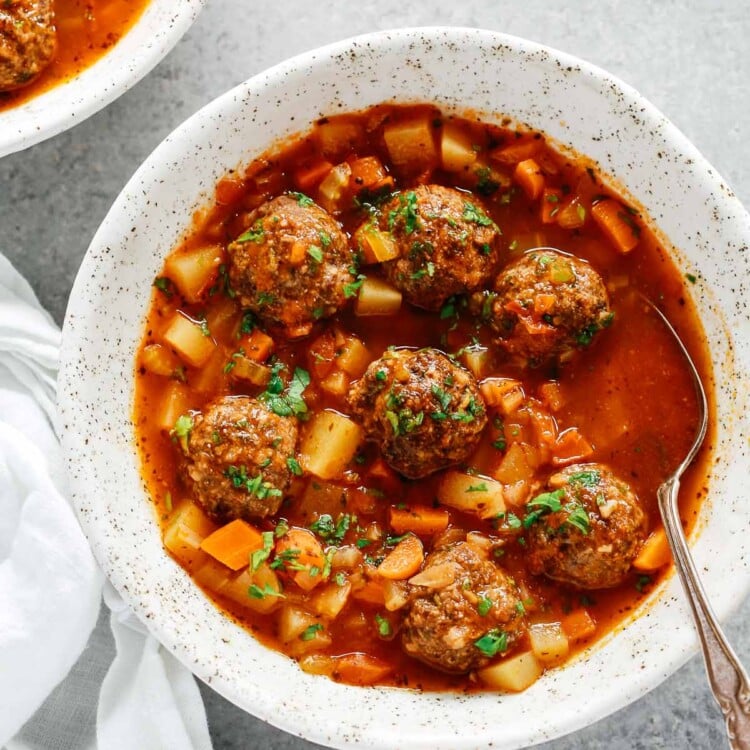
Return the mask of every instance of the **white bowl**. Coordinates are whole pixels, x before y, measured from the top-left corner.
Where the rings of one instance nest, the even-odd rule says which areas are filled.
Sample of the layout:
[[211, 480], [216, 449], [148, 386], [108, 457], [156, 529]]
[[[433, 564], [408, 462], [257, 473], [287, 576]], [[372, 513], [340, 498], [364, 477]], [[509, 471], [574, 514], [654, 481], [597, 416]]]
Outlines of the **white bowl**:
[[17, 106], [0, 112], [0, 157], [29, 147], [70, 128], [92, 115], [113, 101], [137, 83], [168, 53], [196, 19], [206, 0], [151, 0], [140, 17], [127, 33], [104, 56], [75, 76]]
[[693, 553], [718, 615], [725, 618], [739, 603], [750, 585], [747, 544], [750, 506], [736, 489], [745, 486], [750, 467], [747, 454], [750, 347], [746, 301], [749, 274], [750, 218], [715, 172], [684, 136], [638, 93], [601, 70], [562, 53], [498, 33], [456, 28], [432, 28], [376, 33], [313, 51], [281, 64], [230, 91], [193, 116], [159, 146], [126, 186], [93, 240], [75, 284], [65, 323], [60, 396], [64, 441], [78, 516], [106, 575], [162, 643], [201, 678], [233, 702], [274, 725], [317, 742], [336, 747], [436, 749], [515, 748], [549, 739], [589, 724], [642, 695], [675, 671], [696, 649], [696, 639], [678, 581], [673, 577], [627, 625], [564, 668], [552, 671], [521, 695], [428, 693], [394, 689], [349, 687], [302, 673], [291, 660], [264, 647], [219, 612], [162, 549], [158, 527], [138, 470], [132, 426], [134, 353], [142, 335], [152, 282], [166, 255], [189, 225], [193, 211], [210, 199], [216, 181], [226, 170], [248, 162], [276, 139], [304, 129], [318, 116], [365, 107], [385, 100], [434, 102], [446, 110], [475, 109], [489, 120], [507, 114], [592, 157], [641, 202], [674, 246], [677, 263], [700, 278], [692, 291], [712, 347], [717, 399], [716, 462]]

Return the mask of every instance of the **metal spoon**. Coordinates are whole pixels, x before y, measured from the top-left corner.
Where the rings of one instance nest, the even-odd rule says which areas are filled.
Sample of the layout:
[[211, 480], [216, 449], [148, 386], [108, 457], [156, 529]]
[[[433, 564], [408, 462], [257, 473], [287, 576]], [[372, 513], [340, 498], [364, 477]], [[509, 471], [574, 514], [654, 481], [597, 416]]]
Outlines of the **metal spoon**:
[[678, 496], [681, 476], [696, 455], [705, 437], [707, 428], [707, 400], [699, 374], [681, 339], [664, 315], [651, 301], [646, 300], [659, 316], [678, 344], [689, 366], [698, 399], [700, 420], [692, 445], [687, 455], [672, 475], [657, 489], [658, 504], [676, 568], [692, 610], [702, 649], [711, 690], [725, 718], [729, 746], [734, 750], [750, 750], [750, 683], [748, 676], [726, 638], [718, 621], [710, 606], [698, 576], [679, 518], [678, 507]]

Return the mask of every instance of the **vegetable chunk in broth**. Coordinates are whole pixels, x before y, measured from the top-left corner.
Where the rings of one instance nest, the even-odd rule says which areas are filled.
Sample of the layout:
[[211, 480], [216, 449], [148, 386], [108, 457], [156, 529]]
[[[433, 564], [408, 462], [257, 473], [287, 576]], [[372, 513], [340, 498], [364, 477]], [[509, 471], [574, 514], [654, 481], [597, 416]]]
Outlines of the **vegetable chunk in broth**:
[[[264, 643], [295, 658], [303, 670], [354, 685], [383, 684], [431, 689], [520, 691], [626, 620], [665, 575], [671, 561], [655, 501], [657, 488], [687, 451], [698, 417], [690, 375], [671, 336], [643, 297], [656, 301], [680, 332], [709, 383], [706, 343], [687, 294], [686, 283], [637, 207], [611, 189], [588, 159], [555, 149], [542, 134], [446, 115], [432, 106], [383, 106], [317, 121], [309, 132], [281, 144], [218, 183], [214, 199], [156, 277], [142, 343], [138, 352], [134, 420], [143, 473], [160, 518], [165, 548], [219, 607]], [[681, 507], [685, 528], [693, 528], [705, 490], [710, 439], [683, 483]]]

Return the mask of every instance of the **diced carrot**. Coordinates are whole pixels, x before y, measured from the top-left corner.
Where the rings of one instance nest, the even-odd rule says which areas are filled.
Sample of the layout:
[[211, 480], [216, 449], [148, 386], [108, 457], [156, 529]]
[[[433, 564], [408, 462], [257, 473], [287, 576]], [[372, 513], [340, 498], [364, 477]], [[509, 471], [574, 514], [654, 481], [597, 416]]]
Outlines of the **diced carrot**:
[[401, 580], [409, 578], [419, 570], [424, 560], [424, 552], [422, 543], [417, 536], [410, 534], [396, 545], [396, 546], [386, 557], [378, 568], [379, 575], [390, 580]]
[[201, 549], [223, 564], [235, 571], [248, 566], [250, 553], [263, 548], [263, 538], [260, 531], [242, 519], [236, 519], [215, 531], [201, 542]]
[[374, 190], [382, 188], [387, 184], [393, 185], [393, 178], [389, 178], [382, 164], [378, 158], [374, 156], [369, 156], [350, 161], [351, 173], [351, 179], [353, 184], [357, 190]]
[[525, 138], [521, 137], [506, 145], [493, 149], [490, 153], [491, 159], [502, 164], [509, 165], [515, 164], [531, 158], [539, 152], [544, 144], [543, 138]]
[[586, 639], [592, 636], [596, 631], [597, 627], [595, 621], [586, 609], [581, 609], [567, 615], [562, 618], [561, 625], [563, 630], [570, 640], [574, 641], [578, 641]]
[[552, 461], [553, 465], [562, 465], [586, 458], [593, 453], [593, 448], [577, 428], [572, 427], [565, 430], [559, 434], [552, 449]]
[[527, 159], [518, 163], [514, 171], [514, 179], [520, 185], [531, 200], [535, 200], [540, 197], [544, 188], [545, 180], [544, 175], [536, 161], [533, 159]]
[[246, 189], [244, 181], [236, 176], [231, 177], [225, 177], [218, 182], [215, 193], [217, 203], [223, 205], [230, 204], [242, 197]]
[[534, 310], [535, 314], [541, 316], [549, 312], [554, 306], [556, 299], [555, 295], [546, 293], [539, 293], [534, 298]]
[[[289, 558], [286, 562], [293, 581], [304, 590], [309, 591], [323, 581], [323, 571], [325, 563], [325, 559], [321, 545], [311, 531], [299, 528], [292, 528], [276, 542], [276, 559], [284, 559], [283, 552]], [[296, 569], [301, 565], [303, 569]]]
[[637, 557], [633, 562], [633, 567], [639, 570], [647, 572], [655, 571], [671, 562], [672, 554], [664, 527], [659, 527], [645, 541]]
[[633, 250], [638, 245], [640, 230], [635, 219], [622, 204], [613, 199], [604, 199], [596, 203], [591, 210], [592, 216], [604, 233], [613, 243], [618, 251], [625, 254]]
[[349, 684], [362, 685], [371, 685], [381, 680], [393, 670], [393, 666], [383, 660], [364, 653], [351, 653], [335, 658], [335, 665], [332, 672], [332, 677]]
[[326, 160], [321, 159], [301, 167], [294, 172], [294, 183], [301, 191], [306, 192], [312, 191], [327, 175], [333, 167], [333, 164]]
[[370, 465], [367, 472], [370, 478], [379, 480], [387, 485], [399, 485], [399, 478], [393, 469], [386, 463], [382, 457], [377, 457]]
[[541, 222], [547, 224], [554, 223], [556, 215], [559, 211], [562, 199], [562, 191], [554, 188], [544, 188], [541, 200]]
[[274, 342], [273, 338], [256, 327], [250, 334], [241, 339], [239, 345], [244, 351], [247, 357], [257, 362], [264, 362], [274, 350]]
[[368, 580], [364, 585], [357, 589], [352, 591], [351, 595], [354, 599], [383, 607], [385, 600], [384, 590], [382, 582], [373, 580]]
[[313, 341], [308, 349], [308, 362], [309, 368], [317, 379], [323, 379], [330, 373], [336, 363], [334, 361], [336, 349], [335, 339], [331, 329], [327, 329], [324, 333]]
[[433, 508], [429, 506], [415, 504], [405, 508], [390, 507], [389, 518], [391, 528], [399, 534], [411, 532], [420, 536], [430, 536], [443, 531], [447, 528], [450, 517], [447, 510], [440, 508]]
[[391, 233], [382, 231], [373, 226], [365, 224], [355, 234], [354, 239], [357, 246], [362, 252], [365, 264], [378, 263], [387, 261], [398, 257], [400, 253], [399, 247]]

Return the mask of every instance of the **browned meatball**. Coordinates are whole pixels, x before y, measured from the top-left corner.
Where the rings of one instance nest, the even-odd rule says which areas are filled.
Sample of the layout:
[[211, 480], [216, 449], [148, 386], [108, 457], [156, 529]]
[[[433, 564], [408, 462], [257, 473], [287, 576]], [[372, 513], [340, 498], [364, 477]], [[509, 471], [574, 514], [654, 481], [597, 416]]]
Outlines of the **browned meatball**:
[[647, 519], [639, 501], [630, 487], [603, 465], [591, 463], [568, 466], [548, 479], [546, 492], [529, 501], [524, 525], [528, 527], [528, 564], [532, 572], [585, 589], [611, 588], [623, 581], [646, 536]]
[[597, 272], [585, 261], [550, 249], [540, 249], [525, 254], [510, 264], [497, 276], [491, 301], [490, 324], [498, 336], [496, 342], [508, 352], [524, 360], [532, 366], [557, 358], [564, 359], [575, 349], [587, 346], [598, 331], [609, 326], [613, 318], [604, 284]]
[[51, 61], [56, 49], [56, 32], [54, 22], [54, 5], [52, 0], [1, 0], [0, 5], [0, 91], [8, 91], [26, 85], [38, 75]]
[[254, 311], [266, 324], [281, 327], [288, 336], [295, 337], [309, 333], [315, 321], [334, 315], [355, 292], [346, 287], [354, 282], [351, 268], [353, 256], [341, 227], [330, 215], [304, 195], [294, 193], [277, 197], [263, 204], [250, 215], [248, 229], [229, 245], [229, 276], [232, 287], [238, 294], [242, 305]]
[[382, 264], [385, 274], [411, 304], [432, 311], [437, 311], [450, 296], [475, 290], [490, 278], [498, 262], [500, 253], [500, 231], [475, 197], [441, 185], [423, 185], [396, 195], [383, 207], [378, 219], [379, 230], [390, 232], [398, 246], [400, 257]]
[[476, 447], [487, 420], [485, 406], [474, 377], [443, 354], [434, 349], [408, 350], [388, 350], [380, 359], [370, 364], [365, 373], [349, 390], [348, 400], [354, 415], [362, 424], [368, 439], [378, 442], [384, 458], [390, 466], [408, 478], [421, 478], [445, 467], [465, 460]]
[[188, 433], [186, 454], [182, 471], [182, 475], [194, 498], [215, 521], [224, 523], [237, 518], [265, 517], [277, 511], [290, 484], [292, 475], [286, 460], [294, 456], [298, 431], [296, 420], [290, 417], [277, 416], [258, 400], [244, 396], [224, 396], [212, 402], [192, 418], [192, 428], [182, 430]]
[[415, 586], [416, 594], [409, 604], [402, 628], [402, 645], [406, 653], [434, 667], [447, 672], [463, 673], [482, 666], [494, 656], [506, 653], [525, 632], [526, 628], [518, 589], [512, 578], [490, 561], [480, 549], [466, 542], [461, 542], [447, 548], [437, 550], [428, 555], [422, 572], [414, 579], [428, 585]]

